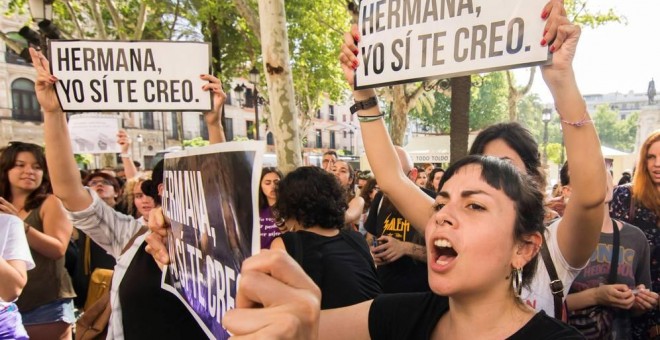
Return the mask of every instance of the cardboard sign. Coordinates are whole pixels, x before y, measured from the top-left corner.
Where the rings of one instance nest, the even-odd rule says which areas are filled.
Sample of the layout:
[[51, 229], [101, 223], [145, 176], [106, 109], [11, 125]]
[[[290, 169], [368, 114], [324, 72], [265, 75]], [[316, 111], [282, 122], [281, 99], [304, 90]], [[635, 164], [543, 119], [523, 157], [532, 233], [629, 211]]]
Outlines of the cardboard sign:
[[120, 147], [117, 143], [117, 135], [119, 130], [120, 116], [109, 114], [77, 114], [70, 117], [68, 122], [68, 126], [73, 152], [75, 154], [92, 154], [115, 153], [121, 153]]
[[171, 232], [169, 236], [169, 252], [172, 262], [163, 273], [163, 288], [173, 293], [180, 298], [210, 338], [228, 339], [229, 335], [220, 322], [224, 314], [235, 306], [236, 289], [243, 260], [260, 250], [260, 228], [258, 206], [258, 194], [263, 155], [265, 148], [265, 142], [230, 142], [166, 154], [164, 164], [164, 181], [165, 189], [162, 199], [163, 212], [171, 221]]
[[74, 41], [52, 40], [49, 47], [51, 73], [58, 78], [56, 90], [62, 109], [67, 112], [76, 111], [211, 111], [211, 92], [202, 91], [202, 87], [206, 82], [199, 78], [201, 74], [209, 73], [210, 57], [210, 45], [206, 43], [187, 42], [107, 41]]
[[361, 0], [358, 24], [361, 37], [358, 45], [360, 62], [355, 74], [355, 87], [359, 89], [439, 78], [448, 78], [515, 67], [545, 64], [552, 60], [547, 47], [540, 44], [545, 23], [541, 17], [542, 9], [548, 0]]

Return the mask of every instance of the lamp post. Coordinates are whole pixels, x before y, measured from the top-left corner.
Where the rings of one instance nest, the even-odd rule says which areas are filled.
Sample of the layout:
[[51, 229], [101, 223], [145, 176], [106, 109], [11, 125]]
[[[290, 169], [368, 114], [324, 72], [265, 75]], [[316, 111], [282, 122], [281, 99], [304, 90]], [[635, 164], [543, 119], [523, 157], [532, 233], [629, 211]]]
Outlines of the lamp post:
[[259, 82], [260, 76], [259, 72], [255, 66], [249, 71], [249, 81], [253, 84], [254, 92], [253, 99], [254, 97], [255, 119], [255, 140], [259, 140], [259, 94], [257, 89], [257, 85]]
[[52, 18], [53, 14], [52, 7], [54, 0], [29, 0], [29, 7], [33, 21], [37, 22], [39, 29], [38, 33], [34, 31], [27, 26], [22, 27], [19, 31], [19, 34], [31, 45], [40, 48], [43, 53], [47, 56], [47, 43], [48, 39], [61, 39], [61, 34], [58, 28], [52, 22]]
[[544, 143], [543, 152], [543, 164], [544, 168], [547, 168], [547, 156], [548, 134], [548, 124], [550, 121], [552, 117], [552, 110], [547, 108], [542, 110], [542, 121], [544, 124], [544, 128], [543, 145]]
[[235, 85], [237, 86], [233, 89], [236, 94], [237, 100], [239, 104], [240, 109], [241, 108], [243, 107], [242, 102], [243, 104], [243, 94], [245, 86], [246, 85], [240, 84], [242, 85]]

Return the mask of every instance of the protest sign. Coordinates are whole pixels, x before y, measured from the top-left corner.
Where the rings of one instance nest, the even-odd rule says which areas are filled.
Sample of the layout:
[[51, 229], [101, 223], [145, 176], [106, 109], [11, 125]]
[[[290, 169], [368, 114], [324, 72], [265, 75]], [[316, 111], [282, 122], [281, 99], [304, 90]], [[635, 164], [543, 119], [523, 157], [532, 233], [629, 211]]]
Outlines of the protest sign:
[[231, 142], [190, 149], [180, 152], [166, 154], [164, 164], [164, 182], [165, 188], [162, 199], [163, 212], [171, 221], [171, 232], [169, 236], [169, 252], [172, 263], [164, 270], [163, 287], [180, 298], [210, 338], [226, 339], [230, 336], [222, 326], [221, 321], [226, 311], [234, 308], [237, 287], [242, 261], [258, 250], [260, 246], [260, 230], [258, 206], [258, 189], [265, 143], [261, 142]]
[[541, 41], [545, 23], [540, 15], [547, 0], [361, 0], [358, 22], [360, 35], [358, 60], [359, 65], [355, 73], [355, 87], [359, 89], [439, 78], [447, 78], [483, 72], [548, 63], [551, 59], [547, 46], [541, 46]]
[[201, 80], [199, 75], [209, 73], [210, 57], [210, 48], [207, 43], [187, 42], [121, 41], [109, 41], [51, 40], [49, 45], [51, 73], [58, 78], [55, 88], [63, 111], [211, 111], [211, 93], [202, 90], [202, 86], [208, 82]]
[[68, 128], [74, 155], [84, 153], [91, 154], [114, 153], [121, 153], [120, 147], [117, 143], [117, 136], [119, 129], [119, 116], [112, 114], [77, 114], [70, 117], [68, 123]]

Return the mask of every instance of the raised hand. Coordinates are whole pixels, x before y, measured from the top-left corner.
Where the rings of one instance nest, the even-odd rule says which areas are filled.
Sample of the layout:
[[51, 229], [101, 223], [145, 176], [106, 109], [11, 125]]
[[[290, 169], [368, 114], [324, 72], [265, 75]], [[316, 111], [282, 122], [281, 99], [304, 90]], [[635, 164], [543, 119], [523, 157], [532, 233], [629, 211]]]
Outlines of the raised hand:
[[37, 76], [35, 86], [36, 96], [45, 114], [53, 112], [62, 112], [60, 104], [55, 91], [55, 85], [57, 82], [57, 78], [50, 73], [50, 68], [48, 60], [46, 58], [41, 52], [37, 51], [33, 48], [29, 48], [29, 50], [34, 67], [37, 72]]
[[212, 111], [205, 112], [204, 116], [207, 124], [219, 124], [220, 120], [220, 116], [222, 107], [226, 99], [226, 94], [223, 90], [222, 85], [219, 79], [211, 75], [207, 74], [204, 74], [199, 77], [210, 82], [201, 88], [206, 91], [211, 91], [213, 94], [213, 106]]
[[149, 214], [149, 221], [148, 225], [151, 232], [146, 238], [147, 245], [145, 249], [148, 253], [152, 255], [157, 264], [161, 267], [170, 263], [169, 252], [166, 243], [168, 230], [170, 226], [162, 212], [162, 208], [158, 207], [151, 210]]
[[127, 154], [130, 152], [131, 140], [125, 130], [121, 129], [120, 129], [117, 134], [117, 142], [120, 146], [121, 152], [123, 154]]
[[541, 67], [543, 78], [550, 87], [567, 76], [573, 77], [573, 71], [572, 64], [581, 32], [580, 27], [571, 23], [567, 17], [565, 9], [562, 0], [551, 0], [544, 8], [542, 15], [546, 20], [545, 31], [542, 37], [541, 44], [550, 46], [549, 49], [553, 56], [551, 65]]
[[358, 54], [359, 50], [356, 44], [360, 40], [360, 36], [357, 24], [353, 24], [351, 27], [351, 32], [344, 33], [344, 42], [341, 47], [339, 58], [341, 65], [343, 71], [348, 84], [352, 87], [354, 86], [354, 80], [355, 70], [359, 64]]

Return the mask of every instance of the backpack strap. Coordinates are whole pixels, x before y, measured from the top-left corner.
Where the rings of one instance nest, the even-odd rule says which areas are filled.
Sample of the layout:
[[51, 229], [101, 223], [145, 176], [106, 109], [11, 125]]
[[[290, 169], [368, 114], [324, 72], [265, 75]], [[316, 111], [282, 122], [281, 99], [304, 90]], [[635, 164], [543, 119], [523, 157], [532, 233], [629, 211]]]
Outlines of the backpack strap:
[[553, 296], [554, 304], [554, 316], [556, 319], [563, 320], [563, 307], [564, 287], [562, 282], [559, 278], [548, 248], [546, 239], [544, 233], [541, 233], [543, 241], [541, 248], [541, 253], [543, 261], [547, 271], [550, 278], [550, 282], [549, 286]]
[[608, 277], [608, 283], [613, 284], [617, 282], [617, 275], [619, 255], [620, 241], [620, 233], [616, 221], [612, 218], [613, 230], [613, 242], [612, 257], [610, 263], [610, 271]]
[[148, 229], [148, 227], [144, 226], [142, 226], [129, 240], [124, 247], [121, 252], [121, 256], [122, 255], [131, 248], [131, 247], [137, 238], [142, 235], [146, 233]]

